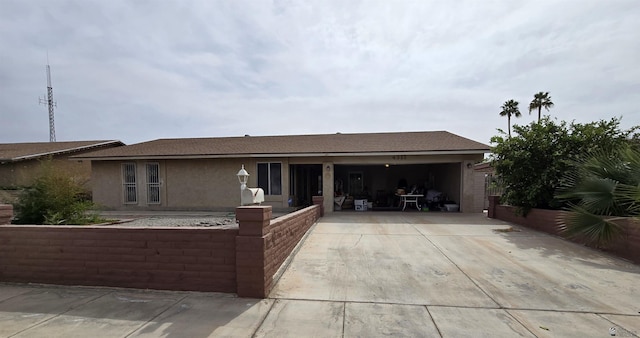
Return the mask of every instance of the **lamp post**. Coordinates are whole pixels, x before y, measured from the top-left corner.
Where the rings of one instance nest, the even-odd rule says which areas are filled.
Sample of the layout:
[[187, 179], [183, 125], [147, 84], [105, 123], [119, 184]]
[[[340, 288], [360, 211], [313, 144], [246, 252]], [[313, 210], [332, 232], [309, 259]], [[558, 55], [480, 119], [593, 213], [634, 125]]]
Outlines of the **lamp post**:
[[243, 164], [242, 167], [238, 172], [237, 175], [239, 181], [241, 185], [241, 187], [240, 185], [241, 191], [246, 189], [247, 187], [247, 185], [248, 179], [250, 175], [245, 169]]
[[242, 168], [238, 171], [237, 176], [240, 183], [241, 195], [241, 206], [250, 205], [260, 205], [264, 200], [264, 193], [263, 189], [259, 188], [248, 188], [247, 185], [250, 174], [245, 170], [244, 165], [242, 165]]

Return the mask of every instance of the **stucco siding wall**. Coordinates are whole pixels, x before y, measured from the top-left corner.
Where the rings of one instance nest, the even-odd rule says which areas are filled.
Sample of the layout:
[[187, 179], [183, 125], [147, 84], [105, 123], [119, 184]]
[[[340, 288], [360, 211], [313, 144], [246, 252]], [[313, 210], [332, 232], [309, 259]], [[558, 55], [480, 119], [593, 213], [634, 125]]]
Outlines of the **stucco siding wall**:
[[[4, 164], [0, 166], [0, 187], [18, 187], [29, 186], [33, 184], [34, 180], [42, 174], [42, 162], [39, 160], [26, 160], [17, 162]], [[91, 170], [90, 162], [86, 161], [80, 161], [69, 160], [68, 157], [59, 157], [52, 160], [52, 166], [53, 170], [58, 170], [72, 177], [82, 184], [89, 184]]]
[[387, 163], [391, 165], [419, 164], [426, 163], [448, 163], [461, 162], [465, 160], [470, 160], [476, 162], [483, 160], [483, 154], [468, 155], [460, 154], [453, 154], [437, 155], [391, 155], [369, 156], [341, 156], [321, 158], [325, 161], [333, 162], [335, 164], [345, 164], [350, 165], [363, 164], [383, 164]]
[[[323, 172], [323, 195], [325, 199], [325, 210], [332, 213], [335, 174], [335, 164], [362, 165], [379, 164], [379, 168], [367, 167], [370, 172], [383, 177], [385, 163], [389, 163], [392, 171], [394, 164], [425, 164], [425, 170], [433, 171], [437, 177], [442, 177], [441, 181], [435, 182], [436, 187], [462, 206], [460, 211], [469, 212], [482, 211], [475, 208], [474, 175], [467, 172], [466, 162], [474, 163], [482, 159], [482, 155], [452, 155], [434, 156], [417, 156], [395, 157], [390, 156], [315, 158], [268, 158], [164, 160], [160, 161], [148, 160], [130, 161], [136, 164], [137, 174], [138, 203], [124, 205], [123, 200], [122, 164], [126, 161], [94, 161], [92, 175], [94, 201], [108, 209], [124, 210], [131, 209], [207, 210], [229, 210], [240, 205], [239, 184], [236, 175], [242, 164], [250, 174], [248, 187], [257, 187], [257, 162], [278, 162], [282, 164], [282, 195], [265, 195], [264, 205], [269, 205], [275, 208], [287, 208], [290, 189], [289, 164], [322, 164]], [[147, 205], [146, 163], [160, 163], [161, 204]], [[370, 193], [376, 193], [378, 181], [372, 181], [366, 183]], [[417, 181], [426, 174], [422, 172], [412, 172], [413, 179], [407, 178], [411, 182]], [[387, 182], [395, 186], [396, 182]], [[367, 175], [365, 180], [373, 176]]]
[[484, 192], [482, 187], [479, 191], [478, 186], [483, 187], [484, 179], [477, 176], [475, 171], [473, 168], [474, 164], [483, 160], [484, 156], [482, 155], [476, 155], [470, 156], [461, 164], [461, 171], [463, 172], [462, 179], [462, 192], [463, 196], [460, 211], [467, 213], [471, 213], [482, 212], [484, 209], [482, 202], [484, 197]]
[[[289, 184], [288, 161], [281, 159], [189, 159], [187, 160], [163, 160], [159, 161], [149, 160], [125, 161], [94, 161], [92, 174], [94, 202], [108, 209], [122, 210], [135, 209], [207, 210], [227, 210], [240, 206], [240, 185], [236, 175], [243, 164], [250, 174], [248, 187], [257, 187], [257, 162], [282, 162], [282, 195], [266, 196], [264, 205], [270, 205], [278, 208], [287, 206]], [[136, 167], [137, 195], [137, 203], [124, 204], [123, 198], [122, 163], [135, 163]], [[146, 163], [158, 163], [160, 171], [160, 204], [148, 204], [147, 199]]]
[[486, 204], [488, 207], [488, 200], [486, 200], [485, 191], [485, 172], [479, 171], [474, 171], [473, 176], [474, 176], [473, 189], [473, 194], [474, 208], [473, 206], [474, 211], [480, 212], [484, 210]]
[[[6, 163], [0, 165], [0, 187], [18, 187], [31, 186], [36, 178], [42, 174], [42, 164], [46, 159], [35, 159]], [[60, 171], [72, 177], [78, 182], [84, 185], [88, 188], [90, 187], [91, 169], [91, 161], [70, 160], [68, 155], [63, 156], [57, 156], [52, 159], [52, 169]], [[72, 155], [77, 155], [80, 153], [75, 153]]]
[[121, 166], [121, 162], [113, 161], [92, 161], [92, 177], [91, 181], [93, 201], [94, 203], [103, 208], [110, 209], [114, 209], [122, 206], [122, 189]]
[[88, 189], [90, 189], [91, 169], [91, 161], [70, 160], [66, 157], [61, 157], [53, 159], [53, 165], [55, 170], [59, 170], [73, 177], [76, 181], [84, 186]]
[[[204, 159], [202, 160], [172, 160], [166, 161], [166, 176], [164, 180], [166, 187], [167, 207], [172, 208], [186, 209], [190, 208], [199, 209], [210, 209], [216, 207], [234, 207], [239, 205], [240, 201], [239, 190], [239, 183], [236, 175], [241, 166], [240, 161], [232, 160], [225, 160]], [[249, 186], [254, 186], [255, 178], [250, 175]], [[245, 168], [251, 171], [251, 163], [245, 163]]]
[[474, 172], [472, 168], [473, 162], [468, 160], [460, 163], [459, 168], [461, 174], [460, 189], [460, 199], [459, 203], [461, 212], [476, 212], [475, 208], [474, 193], [474, 186], [475, 178], [473, 174]]
[[[15, 173], [14, 177], [16, 186], [30, 186], [34, 183], [35, 179], [43, 174], [42, 162], [35, 160], [30, 160], [26, 161], [22, 161], [14, 163]], [[53, 164], [57, 165], [61, 163], [58, 159], [56, 162], [52, 161], [52, 168], [56, 168]]]
[[3, 188], [14, 187], [16, 186], [15, 181], [15, 164], [13, 163], [3, 163], [5, 164], [0, 164], [0, 187]]

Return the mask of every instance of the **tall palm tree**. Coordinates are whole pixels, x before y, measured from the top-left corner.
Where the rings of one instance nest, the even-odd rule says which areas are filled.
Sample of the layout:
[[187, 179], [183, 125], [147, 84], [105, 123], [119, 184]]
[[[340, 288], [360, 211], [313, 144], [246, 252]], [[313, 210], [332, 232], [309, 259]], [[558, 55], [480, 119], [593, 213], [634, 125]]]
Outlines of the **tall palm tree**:
[[623, 146], [613, 151], [600, 151], [592, 154], [588, 158], [577, 161], [573, 164], [574, 169], [567, 172], [561, 185], [556, 193], [556, 198], [568, 202], [569, 212], [564, 220], [560, 221], [560, 229], [568, 234], [581, 236], [599, 246], [607, 243], [619, 236], [622, 228], [615, 221], [627, 217], [640, 217], [640, 151], [632, 147]]
[[532, 111], [538, 109], [538, 122], [540, 122], [541, 116], [541, 109], [544, 108], [549, 112], [549, 108], [553, 107], [554, 103], [551, 101], [551, 97], [549, 96], [549, 92], [540, 92], [536, 94], [535, 93], [534, 97], [529, 106], [529, 113], [531, 114]]
[[521, 115], [521, 114], [518, 107], [519, 102], [512, 99], [507, 101], [500, 107], [503, 110], [500, 112], [500, 116], [507, 116], [508, 120], [508, 134], [510, 138], [511, 136], [511, 124], [510, 120], [512, 115], [513, 116], [517, 118], [522, 116]]

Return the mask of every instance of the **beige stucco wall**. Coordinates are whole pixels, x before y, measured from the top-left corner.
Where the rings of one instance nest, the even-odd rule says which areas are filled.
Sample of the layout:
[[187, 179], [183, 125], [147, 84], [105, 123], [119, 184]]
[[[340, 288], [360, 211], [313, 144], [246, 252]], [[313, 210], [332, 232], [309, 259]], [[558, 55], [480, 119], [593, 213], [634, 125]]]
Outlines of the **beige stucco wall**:
[[[29, 160], [0, 164], [0, 187], [23, 187], [32, 185], [35, 179], [42, 174], [42, 164], [44, 160], [37, 160]], [[91, 165], [89, 161], [69, 160], [69, 156], [57, 156], [51, 161], [53, 170], [64, 172], [83, 184], [88, 184], [91, 174]]]
[[[188, 160], [167, 160], [155, 161], [151, 160], [121, 161], [93, 161], [93, 193], [94, 202], [108, 209], [124, 210], [129, 209], [209, 210], [230, 210], [240, 205], [240, 185], [236, 175], [243, 164], [250, 175], [248, 186], [253, 187], [257, 186], [257, 162], [282, 162], [282, 195], [266, 196], [263, 205], [271, 205], [278, 208], [287, 206], [288, 200], [288, 161], [284, 159], [257, 160], [253, 159], [190, 159]], [[123, 204], [122, 163], [136, 163], [138, 202], [133, 204]], [[158, 163], [160, 168], [161, 195], [160, 204], [147, 204], [147, 198], [146, 163]]]
[[485, 172], [481, 171], [474, 171], [474, 210], [484, 210], [485, 206], [488, 206], [488, 202], [485, 195]]
[[121, 162], [113, 161], [92, 161], [91, 183], [93, 200], [98, 206], [109, 209], [117, 209], [121, 207], [122, 203], [122, 195], [121, 166]]
[[0, 165], [0, 187], [16, 187], [15, 181], [16, 182], [15, 176], [16, 174], [15, 164], [13, 163], [5, 163]]
[[333, 212], [334, 208], [334, 190], [335, 170], [333, 162], [326, 161], [322, 163], [323, 177], [323, 188], [322, 186], [324, 200], [323, 201], [323, 205], [325, 212]]
[[[280, 162], [282, 166], [282, 195], [272, 196], [265, 196], [265, 204], [278, 208], [287, 208], [290, 189], [289, 164], [322, 164], [323, 190], [325, 212], [332, 212], [335, 174], [335, 165], [380, 165], [380, 171], [384, 170], [384, 164], [396, 165], [430, 163], [440, 165], [432, 166], [447, 174], [446, 182], [437, 182], [444, 193], [460, 199], [461, 212], [476, 212], [474, 204], [473, 179], [473, 170], [466, 167], [467, 163], [474, 163], [482, 160], [483, 155], [446, 155], [444, 156], [394, 156], [273, 158], [265, 159], [256, 158], [234, 159], [195, 159], [151, 161], [142, 160], [132, 161], [136, 163], [138, 188], [138, 203], [126, 205], [123, 202], [122, 171], [121, 166], [124, 161], [93, 161], [92, 177], [94, 202], [108, 209], [124, 210], [131, 209], [205, 210], [231, 210], [240, 204], [240, 187], [236, 175], [242, 164], [250, 174], [249, 187], [257, 187], [257, 162]], [[161, 205], [149, 205], [146, 201], [146, 163], [159, 163], [161, 176]], [[371, 185], [369, 190], [374, 192], [376, 187]], [[421, 173], [415, 173], [417, 179]]]
[[460, 212], [478, 212], [478, 210], [475, 210], [475, 201], [474, 197], [475, 177], [473, 167], [473, 161], [466, 160], [459, 164], [459, 169], [461, 173], [461, 178], [459, 188], [461, 190], [460, 205]]

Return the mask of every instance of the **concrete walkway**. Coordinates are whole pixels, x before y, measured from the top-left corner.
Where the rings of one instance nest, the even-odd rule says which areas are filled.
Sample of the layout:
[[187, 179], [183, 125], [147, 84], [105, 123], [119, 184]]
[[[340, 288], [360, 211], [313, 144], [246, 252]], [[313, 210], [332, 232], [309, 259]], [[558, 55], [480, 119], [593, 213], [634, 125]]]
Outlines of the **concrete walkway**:
[[14, 285], [0, 284], [0, 337], [210, 337], [366, 337], [389, 336], [424, 337], [610, 337], [610, 328], [615, 328], [616, 336], [631, 337], [640, 335], [640, 267], [627, 262], [551, 236], [515, 226], [509, 231], [510, 225], [484, 216], [452, 213], [390, 212], [342, 213], [327, 214], [313, 229], [272, 292], [270, 299], [262, 300], [237, 298], [232, 295], [210, 293], [172, 292], [98, 288]]

